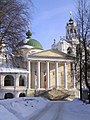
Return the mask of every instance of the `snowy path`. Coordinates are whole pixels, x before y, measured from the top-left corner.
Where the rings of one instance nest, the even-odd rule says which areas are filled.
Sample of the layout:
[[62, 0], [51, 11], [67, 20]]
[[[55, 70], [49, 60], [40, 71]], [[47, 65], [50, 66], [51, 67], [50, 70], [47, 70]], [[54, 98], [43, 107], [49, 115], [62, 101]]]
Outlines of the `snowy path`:
[[32, 116], [29, 120], [63, 120], [63, 119], [62, 116], [63, 118], [63, 114], [62, 111], [63, 113], [64, 102], [49, 102], [43, 110], [38, 112], [36, 115]]
[[76, 99], [72, 101], [49, 101], [49, 100], [38, 97], [34, 98], [23, 98], [25, 99], [20, 98], [9, 100], [1, 100], [0, 103], [0, 120], [6, 120], [4, 119], [11, 120], [90, 120], [90, 104], [86, 104], [81, 101], [78, 99]]

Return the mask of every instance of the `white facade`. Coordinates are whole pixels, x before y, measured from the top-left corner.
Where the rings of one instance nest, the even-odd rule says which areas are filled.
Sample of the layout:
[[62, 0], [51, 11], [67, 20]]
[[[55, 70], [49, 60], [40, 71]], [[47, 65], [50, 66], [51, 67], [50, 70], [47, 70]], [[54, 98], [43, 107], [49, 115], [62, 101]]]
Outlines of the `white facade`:
[[[27, 95], [30, 96], [31, 91], [36, 90], [49, 90], [54, 88], [59, 89], [64, 89], [68, 90], [71, 89], [75, 89], [75, 74], [71, 75], [74, 71], [72, 73], [71, 68], [71, 63], [72, 65], [75, 58], [76, 52], [76, 45], [78, 44], [78, 40], [76, 34], [76, 27], [75, 22], [71, 19], [70, 18], [69, 22], [66, 27], [66, 38], [60, 38], [60, 40], [57, 44], [55, 40], [54, 39], [54, 44], [52, 45], [52, 49], [46, 50], [38, 49], [32, 46], [26, 45], [20, 47], [20, 52], [23, 58], [22, 64], [19, 60], [21, 64], [19, 67], [22, 67], [20, 68], [15, 68], [10, 61], [11, 61], [9, 56], [5, 53], [5, 49], [4, 51], [4, 55], [2, 51], [2, 53], [0, 56], [0, 98], [9, 98], [27, 96]], [[23, 69], [23, 68], [25, 68], [27, 69]]]
[[[29, 79], [30, 77], [29, 81], [31, 81], [30, 85], [30, 89], [44, 90], [47, 89], [47, 90], [55, 88], [58, 89], [70, 89], [70, 87], [73, 86], [73, 87], [71, 88], [75, 88], [75, 85], [74, 87], [73, 85], [73, 81], [71, 80], [71, 76], [70, 78], [68, 77], [69, 73], [71, 74], [69, 69], [66, 67], [69, 66], [73, 61], [73, 59], [68, 59], [54, 56], [55, 57], [51, 56], [48, 57], [44, 56], [38, 56], [38, 58], [36, 54], [32, 55], [34, 56], [29, 56], [28, 60], [29, 62], [29, 66], [28, 64], [29, 70]], [[34, 65], [34, 70], [35, 71], [29, 69], [32, 68], [33, 70], [33, 67], [30, 66]], [[61, 79], [60, 77], [62, 72], [62, 74], [63, 74]], [[70, 85], [69, 83], [70, 80]], [[44, 55], [44, 52], [43, 53]]]

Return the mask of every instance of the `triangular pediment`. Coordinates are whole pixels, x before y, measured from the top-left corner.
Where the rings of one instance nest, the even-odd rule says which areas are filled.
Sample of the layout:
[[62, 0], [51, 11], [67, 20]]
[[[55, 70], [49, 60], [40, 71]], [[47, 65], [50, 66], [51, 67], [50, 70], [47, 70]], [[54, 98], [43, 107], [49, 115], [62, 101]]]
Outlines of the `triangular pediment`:
[[48, 49], [50, 50], [46, 50], [36, 53], [32, 54], [32, 56], [36, 56], [45, 57], [61, 57], [59, 58], [71, 57], [66, 54], [60, 51], [56, 50]]

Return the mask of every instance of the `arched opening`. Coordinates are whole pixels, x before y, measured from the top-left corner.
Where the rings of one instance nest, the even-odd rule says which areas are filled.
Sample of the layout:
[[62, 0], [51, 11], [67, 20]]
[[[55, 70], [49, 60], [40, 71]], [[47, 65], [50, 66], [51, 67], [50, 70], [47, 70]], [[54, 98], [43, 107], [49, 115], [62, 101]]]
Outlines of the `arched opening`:
[[67, 31], [68, 35], [69, 33], [69, 28]]
[[14, 77], [11, 75], [7, 75], [6, 77], [5, 75], [4, 82], [4, 86], [14, 86]]
[[25, 93], [21, 93], [20, 92], [19, 97], [26, 97]]
[[5, 93], [4, 99], [7, 99], [14, 98], [14, 95], [11, 93]]
[[73, 29], [71, 27], [70, 32], [71, 33], [73, 33]]
[[76, 33], [76, 29], [74, 29], [74, 33]]
[[68, 54], [72, 54], [72, 48], [70, 47], [68, 47], [67, 52]]
[[25, 76], [20, 75], [19, 80], [19, 86], [25, 86]]

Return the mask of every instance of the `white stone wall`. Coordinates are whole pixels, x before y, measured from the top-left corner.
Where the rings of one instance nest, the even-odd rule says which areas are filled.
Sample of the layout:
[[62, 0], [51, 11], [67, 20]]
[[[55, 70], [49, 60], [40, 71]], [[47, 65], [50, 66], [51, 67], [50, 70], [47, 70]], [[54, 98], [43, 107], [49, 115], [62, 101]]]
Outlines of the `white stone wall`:
[[[0, 74], [0, 99], [4, 99], [5, 93], [11, 93], [15, 96], [13, 97], [19, 97], [20, 92], [21, 93], [25, 93], [26, 95], [27, 85], [27, 74], [11, 74], [7, 73], [9, 74]], [[4, 86], [4, 79], [6, 75], [12, 75], [14, 78], [14, 86]], [[20, 75], [26, 76], [25, 77], [25, 86], [19, 86], [19, 79]]]

